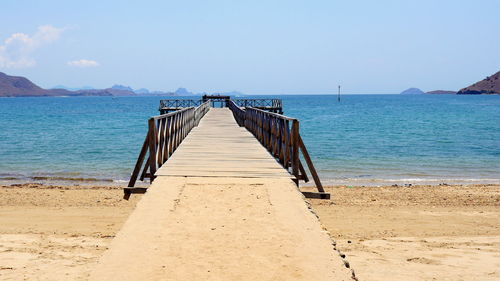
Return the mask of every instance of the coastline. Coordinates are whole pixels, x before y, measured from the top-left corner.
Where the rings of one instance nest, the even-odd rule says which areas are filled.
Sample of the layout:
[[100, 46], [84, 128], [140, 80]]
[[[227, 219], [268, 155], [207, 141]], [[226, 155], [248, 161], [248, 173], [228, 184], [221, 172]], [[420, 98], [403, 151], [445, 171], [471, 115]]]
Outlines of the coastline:
[[[486, 281], [500, 278], [500, 271], [496, 270], [500, 261], [500, 183], [486, 185], [417, 185], [407, 186], [357, 187], [349, 185], [327, 186], [326, 190], [332, 194], [332, 200], [308, 200], [312, 209], [319, 217], [322, 224], [337, 243], [337, 247], [350, 263], [360, 280], [385, 280], [389, 273], [394, 279], [415, 280], [471, 280], [476, 277]], [[86, 280], [87, 276], [142, 195], [133, 195], [129, 201], [122, 200], [121, 185], [101, 185], [76, 182], [71, 185], [28, 183], [14, 183], [0, 186], [0, 254], [2, 278], [21, 276], [43, 280], [70, 279], [75, 280]], [[383, 272], [378, 269], [385, 268]]]
[[[492, 185], [500, 183], [500, 178], [461, 178], [445, 176], [441, 177], [436, 177], [390, 178], [371, 178], [367, 177], [351, 178], [330, 178], [321, 176], [323, 186], [342, 186], [365, 187], [402, 186], [410, 186], [429, 185], [433, 186], [450, 185]], [[87, 176], [79, 174], [77, 175], [69, 175], [51, 174], [49, 173], [45, 175], [40, 174], [28, 176], [22, 175], [0, 175], [0, 185], [23, 184], [61, 185], [64, 186], [70, 185], [93, 186], [108, 186], [121, 187], [128, 183], [129, 178], [125, 177], [116, 178], [110, 177], [103, 177]], [[149, 186], [149, 182], [146, 178], [145, 182], [137, 181], [136, 186], [141, 187], [145, 187]], [[314, 186], [314, 181], [309, 181], [308, 183], [300, 182], [301, 187], [309, 187]]]
[[[477, 96], [447, 96], [349, 95], [339, 104], [333, 96], [282, 95], [286, 114], [301, 120], [301, 133], [324, 185], [338, 185], [371, 186], [376, 185], [442, 183], [495, 183], [481, 180], [498, 178], [500, 163], [498, 158], [500, 130], [497, 124], [500, 101], [499, 97]], [[33, 177], [59, 177], [76, 178], [61, 184], [71, 184], [81, 179], [96, 179], [105, 185], [114, 180], [119, 184], [127, 181], [133, 169], [147, 129], [147, 118], [158, 113], [158, 97], [84, 98], [75, 97], [31, 100], [9, 99], [0, 104], [1, 120], [0, 154], [4, 157], [0, 167], [0, 183], [3, 177], [16, 178], [4, 183], [41, 181]], [[355, 116], [357, 111], [364, 112], [364, 116]], [[471, 141], [470, 136], [482, 136]], [[261, 96], [248, 96], [248, 98], [264, 98]], [[463, 182], [453, 181], [462, 177]], [[51, 184], [57, 181], [45, 181]]]

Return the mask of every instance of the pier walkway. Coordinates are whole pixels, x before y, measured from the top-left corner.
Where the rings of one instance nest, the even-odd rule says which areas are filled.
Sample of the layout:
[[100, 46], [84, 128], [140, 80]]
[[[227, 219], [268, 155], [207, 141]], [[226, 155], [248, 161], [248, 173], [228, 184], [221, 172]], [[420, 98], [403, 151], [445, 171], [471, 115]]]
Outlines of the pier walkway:
[[91, 280], [314, 280], [351, 280], [351, 273], [335, 250], [329, 235], [323, 230], [318, 219], [310, 210], [291, 176], [246, 128], [239, 126], [228, 108], [211, 108], [200, 121], [198, 126], [193, 128], [171, 156], [155, 173], [156, 178], [131, 215], [116, 236], [90, 276]]
[[291, 179], [292, 177], [244, 127], [239, 127], [234, 119], [231, 111], [227, 108], [212, 108], [200, 122], [199, 126], [195, 127], [189, 134], [172, 156], [155, 174], [159, 176], [235, 177], [240, 178], [282, 178]]

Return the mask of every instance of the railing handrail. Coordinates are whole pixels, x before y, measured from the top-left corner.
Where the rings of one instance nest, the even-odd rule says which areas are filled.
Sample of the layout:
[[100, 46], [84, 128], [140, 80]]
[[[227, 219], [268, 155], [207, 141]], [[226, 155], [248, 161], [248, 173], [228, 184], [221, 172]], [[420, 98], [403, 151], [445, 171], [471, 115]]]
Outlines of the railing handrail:
[[201, 103], [201, 100], [189, 99], [161, 99], [160, 102], [160, 107], [169, 104], [179, 103], [184, 104], [184, 103], [199, 104]]
[[232, 111], [236, 121], [240, 127], [243, 126], [244, 126], [245, 114], [245, 110], [244, 110], [236, 104], [233, 100], [229, 100], [227, 105], [231, 111]]
[[207, 113], [209, 109], [211, 104], [210, 101], [206, 101], [199, 106], [195, 108], [195, 126], [199, 126], [198, 125], [202, 117]]
[[282, 100], [280, 99], [235, 99], [234, 101], [236, 105], [243, 107], [253, 107], [270, 108], [279, 109], [281, 112], [282, 106]]
[[[178, 110], [180, 108], [195, 106], [199, 106], [205, 101], [209, 100], [213, 101], [226, 102], [226, 103], [231, 100], [229, 96], [204, 96], [201, 100], [189, 99], [164, 99], [160, 100], [160, 104], [159, 109], [162, 113], [166, 111]], [[239, 99], [234, 99], [233, 101], [237, 106], [242, 107], [247, 107], [260, 108], [269, 110], [273, 112], [277, 112], [282, 113], [282, 99], [267, 99], [263, 98], [257, 99], [245, 99], [241, 98]]]
[[251, 107], [247, 107], [246, 109], [258, 111], [263, 112], [263, 113], [275, 116], [278, 118], [279, 118], [291, 121], [296, 120], [298, 120], [299, 119], [287, 116], [277, 113], [267, 111], [262, 109]]
[[238, 99], [234, 99], [234, 101], [279, 101], [282, 99], [270, 98], [272, 99], [264, 98], [252, 98], [248, 99], [244, 98], [236, 98]]
[[150, 117], [151, 118], [157, 120], [163, 118], [167, 118], [180, 113], [184, 111], [191, 110], [191, 109], [195, 109], [195, 107], [187, 107], [179, 110], [164, 114], [162, 114]]

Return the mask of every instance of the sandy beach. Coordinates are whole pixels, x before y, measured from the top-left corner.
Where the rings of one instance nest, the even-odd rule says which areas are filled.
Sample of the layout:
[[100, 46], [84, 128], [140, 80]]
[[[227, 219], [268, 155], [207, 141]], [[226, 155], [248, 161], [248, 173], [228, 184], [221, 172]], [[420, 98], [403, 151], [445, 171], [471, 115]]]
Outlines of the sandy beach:
[[312, 200], [312, 204], [321, 221], [337, 242], [338, 247], [352, 266], [360, 280], [500, 280], [500, 185], [442, 185], [440, 186], [420, 186], [348, 187], [344, 186], [326, 188], [332, 195], [332, 201]]
[[1, 186], [0, 191], [0, 280], [86, 280], [90, 271], [134, 207], [140, 196], [135, 196], [128, 201], [122, 200], [122, 191], [120, 187], [104, 186], [58, 186], [34, 184], [19, 184], [21, 185]]
[[[500, 274], [500, 185], [469, 185], [453, 186], [443, 186], [327, 187], [327, 191], [332, 194], [332, 201], [309, 200], [320, 221], [337, 243], [337, 247], [346, 257], [359, 280], [499, 280]], [[137, 203], [142, 195], [133, 195], [129, 201], [122, 200], [122, 192], [119, 187], [107, 186], [66, 186], [34, 184], [4, 185], [0, 187], [0, 280], [86, 280], [94, 266]]]

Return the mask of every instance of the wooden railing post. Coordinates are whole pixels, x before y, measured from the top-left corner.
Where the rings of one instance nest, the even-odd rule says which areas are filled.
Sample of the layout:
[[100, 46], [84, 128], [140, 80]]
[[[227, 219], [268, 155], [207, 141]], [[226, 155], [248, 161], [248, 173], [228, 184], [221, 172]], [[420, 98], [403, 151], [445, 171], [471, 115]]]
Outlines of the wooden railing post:
[[299, 124], [298, 120], [294, 119], [292, 122], [291, 135], [292, 153], [291, 157], [292, 167], [292, 173], [298, 180], [299, 176]]
[[151, 177], [150, 178], [150, 182], [152, 182], [154, 178], [154, 174], [156, 173], [156, 169], [157, 165], [156, 160], [157, 156], [156, 145], [156, 140], [157, 132], [156, 121], [153, 117], [148, 120], [148, 125], [149, 129], [148, 131], [149, 153], [149, 165]]
[[286, 119], [284, 125], [285, 137], [284, 156], [284, 166], [287, 171], [290, 166], [290, 138], [289, 121], [287, 120]]
[[170, 157], [169, 146], [170, 131], [169, 129], [171, 121], [167, 118], [165, 121], [164, 134], [164, 143], [163, 147], [164, 151], [163, 156], [163, 163], [167, 161], [169, 158]]

